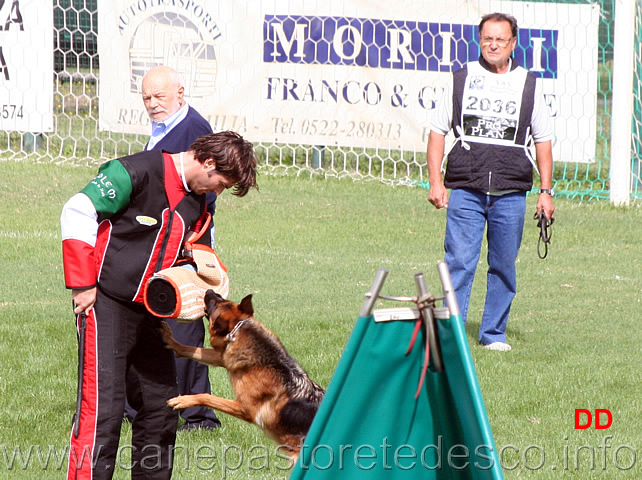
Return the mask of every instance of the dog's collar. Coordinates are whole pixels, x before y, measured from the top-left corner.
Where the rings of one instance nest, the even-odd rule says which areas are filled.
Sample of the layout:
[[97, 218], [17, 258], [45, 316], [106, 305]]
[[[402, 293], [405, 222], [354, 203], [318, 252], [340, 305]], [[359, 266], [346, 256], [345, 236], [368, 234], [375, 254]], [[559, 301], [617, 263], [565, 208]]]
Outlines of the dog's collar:
[[242, 326], [246, 323], [251, 321], [252, 317], [245, 319], [238, 322], [235, 326], [230, 333], [228, 333], [225, 337], [227, 341], [232, 342], [236, 341], [236, 339], [235, 335]]

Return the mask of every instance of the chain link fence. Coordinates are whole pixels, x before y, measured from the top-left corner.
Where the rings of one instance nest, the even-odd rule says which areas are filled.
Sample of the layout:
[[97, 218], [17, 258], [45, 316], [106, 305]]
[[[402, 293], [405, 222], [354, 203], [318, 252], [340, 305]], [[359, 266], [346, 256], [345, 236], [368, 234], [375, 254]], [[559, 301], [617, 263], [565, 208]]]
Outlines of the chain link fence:
[[[0, 158], [81, 165], [95, 164], [143, 150], [148, 136], [100, 130], [98, 93], [100, 73], [98, 18], [98, 0], [54, 0], [54, 131], [49, 133], [0, 131]], [[390, 184], [418, 185], [427, 188], [426, 153], [382, 148], [329, 147], [317, 145], [267, 144], [257, 144], [262, 170], [270, 174], [307, 175], [382, 181]], [[603, 200], [609, 198], [610, 134], [612, 116], [613, 68], [614, 0], [600, 0], [599, 44], [595, 154], [594, 161], [585, 163], [568, 162], [556, 157], [554, 165], [555, 193], [572, 198]], [[642, 199], [641, 160], [641, 76], [640, 72], [642, 36], [642, 3], [637, 0], [636, 49], [634, 91], [634, 121], [632, 145], [633, 153], [631, 187], [631, 199]], [[589, 4], [578, 0], [567, 0], [559, 3]]]

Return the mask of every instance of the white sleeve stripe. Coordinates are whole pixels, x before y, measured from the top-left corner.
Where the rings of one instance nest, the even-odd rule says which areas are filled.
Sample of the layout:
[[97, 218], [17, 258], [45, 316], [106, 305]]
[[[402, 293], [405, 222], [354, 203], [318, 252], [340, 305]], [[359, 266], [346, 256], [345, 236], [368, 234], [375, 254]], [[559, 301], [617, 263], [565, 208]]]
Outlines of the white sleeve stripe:
[[67, 201], [63, 208], [61, 215], [61, 226], [62, 240], [73, 239], [83, 241], [95, 247], [98, 227], [97, 221], [98, 217], [95, 207], [88, 196], [82, 193], [77, 193]]

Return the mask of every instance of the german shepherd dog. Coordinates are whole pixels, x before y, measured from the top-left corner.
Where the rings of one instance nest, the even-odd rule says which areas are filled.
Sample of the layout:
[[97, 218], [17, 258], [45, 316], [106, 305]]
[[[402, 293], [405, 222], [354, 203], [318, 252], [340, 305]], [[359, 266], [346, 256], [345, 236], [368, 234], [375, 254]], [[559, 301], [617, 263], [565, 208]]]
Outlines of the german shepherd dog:
[[210, 341], [212, 348], [186, 347], [175, 340], [167, 323], [163, 322], [162, 334], [168, 348], [173, 350], [178, 357], [184, 357], [215, 367], [223, 367], [227, 369], [236, 400], [230, 400], [207, 394], [183, 395], [168, 400], [167, 404], [177, 410], [200, 405], [210, 407], [256, 425], [269, 437], [284, 448], [295, 463], [302, 444], [325, 392], [319, 385], [310, 379], [306, 373], [288, 353], [276, 335], [252, 317], [254, 313], [250, 295], [246, 296], [239, 304], [226, 300], [212, 290], [208, 290], [205, 296], [205, 309], [209, 322]]

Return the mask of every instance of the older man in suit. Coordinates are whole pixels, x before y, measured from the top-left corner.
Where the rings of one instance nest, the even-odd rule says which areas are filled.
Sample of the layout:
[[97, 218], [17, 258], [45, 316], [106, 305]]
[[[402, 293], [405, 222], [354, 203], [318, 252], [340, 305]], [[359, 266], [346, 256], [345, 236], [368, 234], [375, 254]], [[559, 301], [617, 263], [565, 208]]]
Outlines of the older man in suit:
[[[152, 124], [152, 132], [145, 150], [161, 150], [172, 153], [188, 151], [191, 145], [198, 137], [212, 133], [212, 129], [207, 120], [185, 101], [184, 94], [185, 89], [178, 72], [169, 66], [157, 66], [149, 70], [142, 80], [142, 98]], [[180, 394], [211, 393], [207, 366], [188, 359], [176, 359], [177, 380]], [[197, 429], [211, 429], [219, 427], [220, 423], [213, 410], [205, 407], [192, 407], [182, 411], [181, 415], [185, 422], [178, 431]], [[173, 333], [179, 342], [192, 346], [203, 346], [205, 334], [204, 323], [197, 321], [185, 324], [168, 319]], [[214, 216], [216, 193], [207, 193], [206, 197], [208, 212]], [[199, 241], [214, 245], [214, 221], [210, 229]], [[135, 410], [127, 405], [126, 416], [131, 422], [135, 416]]]

